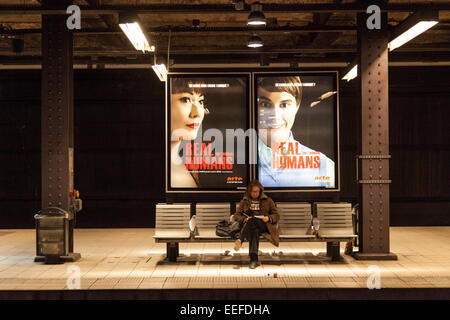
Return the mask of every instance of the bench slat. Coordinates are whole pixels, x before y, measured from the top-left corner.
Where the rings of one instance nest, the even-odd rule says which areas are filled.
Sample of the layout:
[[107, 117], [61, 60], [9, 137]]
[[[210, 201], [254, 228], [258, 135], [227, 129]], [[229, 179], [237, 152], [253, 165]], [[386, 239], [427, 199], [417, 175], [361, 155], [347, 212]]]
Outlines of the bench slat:
[[317, 216], [320, 222], [320, 227], [318, 232], [318, 236], [323, 239], [342, 238], [353, 238], [357, 236], [354, 234], [353, 225], [353, 221], [351, 207], [351, 203], [315, 203], [316, 208]]
[[311, 221], [311, 205], [308, 203], [299, 203], [291, 202], [289, 203], [276, 203], [276, 205], [280, 215], [280, 219], [278, 223], [278, 228], [280, 239], [310, 239], [316, 236], [308, 234], [311, 230], [310, 231]]
[[173, 239], [177, 240], [181, 239], [185, 240], [190, 238], [189, 222], [190, 218], [190, 204], [186, 203], [182, 204], [167, 204], [161, 203], [156, 205], [156, 215], [155, 232], [154, 239]]
[[216, 236], [215, 232], [217, 223], [223, 220], [230, 221], [230, 210], [231, 206], [230, 203], [196, 203], [196, 221], [198, 234], [194, 236], [197, 239], [226, 239], [228, 238]]

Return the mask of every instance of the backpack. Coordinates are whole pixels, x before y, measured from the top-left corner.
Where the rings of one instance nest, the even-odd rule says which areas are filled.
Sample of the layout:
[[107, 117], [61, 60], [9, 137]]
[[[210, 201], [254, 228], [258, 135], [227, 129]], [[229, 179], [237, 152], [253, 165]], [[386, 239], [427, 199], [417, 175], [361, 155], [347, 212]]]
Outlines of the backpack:
[[216, 226], [216, 235], [220, 237], [228, 237], [235, 238], [237, 233], [240, 231], [241, 227], [240, 228], [240, 223], [236, 221], [232, 222], [224, 220], [221, 220]]

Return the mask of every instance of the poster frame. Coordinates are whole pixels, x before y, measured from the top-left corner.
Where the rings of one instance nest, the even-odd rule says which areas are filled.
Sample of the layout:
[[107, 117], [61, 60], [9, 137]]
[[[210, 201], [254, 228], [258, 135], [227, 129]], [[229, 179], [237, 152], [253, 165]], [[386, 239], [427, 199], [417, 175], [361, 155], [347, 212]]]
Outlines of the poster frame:
[[[336, 137], [335, 150], [337, 165], [335, 165], [335, 188], [321, 187], [313, 187], [309, 186], [305, 187], [264, 187], [265, 191], [272, 193], [273, 192], [309, 192], [307, 193], [316, 192], [341, 192], [340, 185], [341, 180], [340, 175], [340, 145], [339, 102], [339, 72], [336, 70], [320, 70], [316, 71], [312, 70], [298, 71], [262, 71], [252, 72], [253, 101], [252, 102], [254, 113], [253, 111], [254, 120], [253, 118], [254, 125], [254, 129], [258, 131], [257, 115], [258, 117], [257, 102], [257, 87], [256, 82], [257, 76], [266, 75], [275, 75], [277, 76], [303, 74], [317, 74], [326, 73], [335, 75], [336, 90], [337, 92], [335, 102], [335, 129]], [[258, 164], [255, 164], [253, 169], [254, 175], [253, 179], [258, 179]], [[256, 145], [256, 155], [258, 158], [258, 148]]]
[[[165, 83], [165, 153], [164, 157], [165, 161], [165, 177], [166, 181], [165, 186], [165, 192], [170, 193], [241, 193], [245, 190], [246, 186], [238, 187], [234, 189], [220, 188], [200, 188], [196, 189], [190, 188], [172, 188], [170, 185], [170, 171], [169, 166], [170, 160], [169, 144], [170, 138], [169, 133], [170, 123], [169, 125], [170, 117], [170, 80], [173, 76], [194, 77], [199, 77], [203, 76], [212, 77], [219, 77], [223, 76], [227, 77], [238, 76], [246, 76], [247, 86], [247, 104], [246, 108], [247, 114], [247, 128], [243, 128], [246, 130], [253, 127], [252, 102], [253, 99], [252, 94], [253, 90], [252, 85], [252, 79], [251, 72], [170, 72]], [[254, 166], [247, 164], [247, 181], [253, 180], [254, 175], [254, 171], [253, 173]], [[251, 157], [253, 145], [251, 144], [246, 145], [247, 160]]]

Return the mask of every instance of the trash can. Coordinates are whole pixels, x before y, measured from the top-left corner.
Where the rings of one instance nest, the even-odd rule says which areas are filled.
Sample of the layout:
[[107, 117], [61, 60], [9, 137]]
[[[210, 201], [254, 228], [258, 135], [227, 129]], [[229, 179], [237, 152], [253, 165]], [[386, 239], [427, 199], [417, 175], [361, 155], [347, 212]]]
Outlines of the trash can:
[[36, 221], [36, 232], [37, 256], [45, 256], [45, 263], [60, 263], [60, 257], [69, 255], [69, 224], [70, 214], [66, 211], [57, 207], [50, 207], [40, 210], [34, 217]]

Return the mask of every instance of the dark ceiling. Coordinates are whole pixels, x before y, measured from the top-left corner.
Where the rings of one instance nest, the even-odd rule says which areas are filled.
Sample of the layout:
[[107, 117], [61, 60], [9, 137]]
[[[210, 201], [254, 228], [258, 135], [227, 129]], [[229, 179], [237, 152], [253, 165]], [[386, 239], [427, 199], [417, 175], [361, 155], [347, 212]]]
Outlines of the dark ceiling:
[[[251, 49], [246, 46], [249, 37], [253, 31], [246, 24], [252, 1], [248, 1], [244, 11], [236, 11], [231, 0], [79, 0], [73, 2], [81, 7], [82, 29], [74, 32], [74, 63], [143, 64], [153, 63], [153, 53], [142, 54], [133, 48], [118, 26], [118, 12], [130, 10], [136, 11], [157, 48], [157, 54], [167, 56], [170, 30], [170, 55], [172, 64], [247, 63], [270, 64], [277, 63], [297, 64], [308, 63], [347, 63], [353, 61], [357, 48], [356, 14], [365, 10], [367, 1], [273, 0], [269, 1], [261, 0], [268, 23], [267, 27], [258, 31], [265, 44], [262, 49]], [[41, 14], [58, 13], [55, 11], [44, 11], [39, 0], [0, 0], [0, 64], [39, 64], [41, 51]], [[390, 62], [450, 62], [450, 1], [410, 1], [394, 0], [387, 3], [389, 26], [393, 28], [415, 11], [425, 8], [439, 9], [440, 24], [390, 54]], [[15, 38], [24, 39], [24, 50], [20, 53], [13, 53], [11, 41]], [[199, 26], [193, 26], [193, 20], [199, 20]]]

